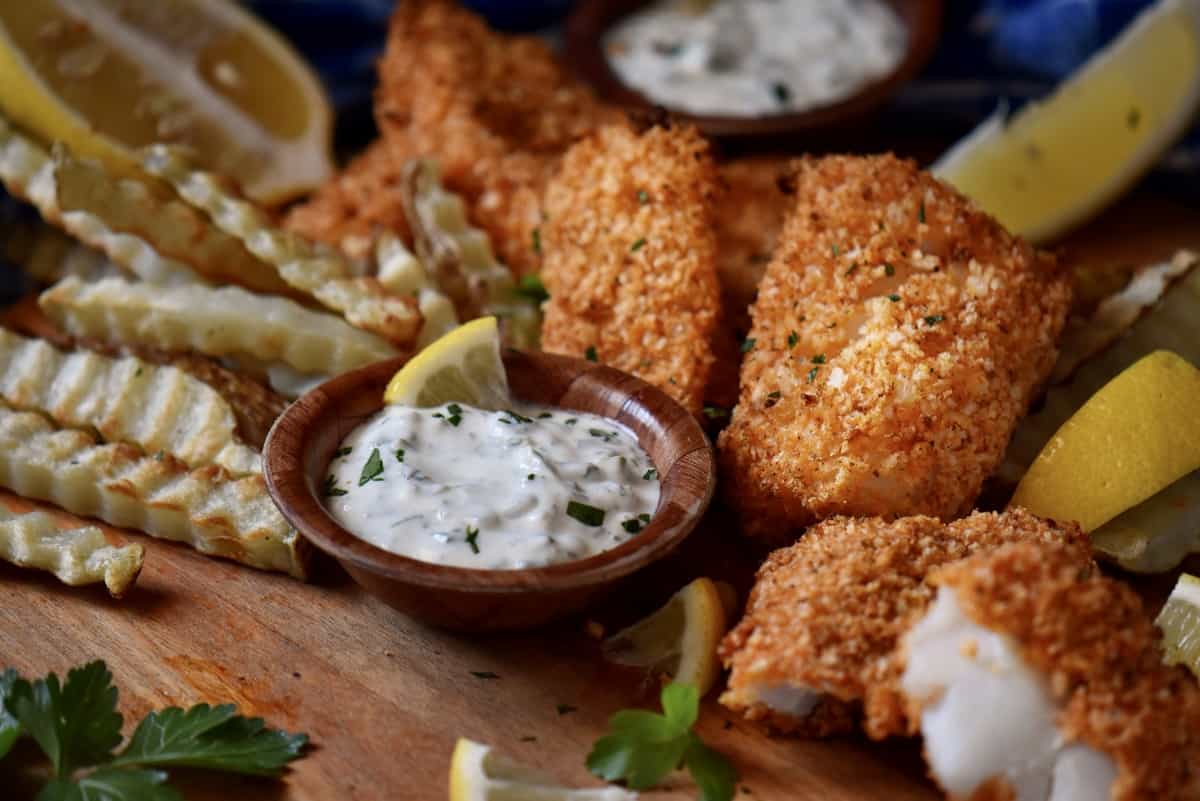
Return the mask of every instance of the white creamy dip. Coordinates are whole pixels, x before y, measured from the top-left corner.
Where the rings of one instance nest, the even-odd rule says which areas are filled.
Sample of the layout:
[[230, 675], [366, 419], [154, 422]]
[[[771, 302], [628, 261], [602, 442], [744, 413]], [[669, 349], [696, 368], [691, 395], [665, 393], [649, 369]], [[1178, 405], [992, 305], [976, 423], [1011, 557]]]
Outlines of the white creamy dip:
[[691, 113], [751, 117], [801, 111], [842, 101], [865, 85], [885, 77], [899, 64], [905, 52], [907, 35], [904, 24], [889, 6], [879, 0], [717, 0], [705, 13], [690, 12], [684, 0], [660, 0], [620, 21], [606, 38], [605, 46], [611, 66], [622, 81], [663, 106]]
[[633, 434], [608, 418], [560, 409], [521, 404], [506, 412], [484, 411], [462, 404], [430, 408], [388, 406], [345, 438], [331, 463], [324, 491], [328, 510], [344, 528], [367, 541], [392, 552], [428, 562], [485, 569], [519, 569], [581, 559], [612, 548], [633, 537], [651, 520], [659, 498], [659, 479], [653, 465]]

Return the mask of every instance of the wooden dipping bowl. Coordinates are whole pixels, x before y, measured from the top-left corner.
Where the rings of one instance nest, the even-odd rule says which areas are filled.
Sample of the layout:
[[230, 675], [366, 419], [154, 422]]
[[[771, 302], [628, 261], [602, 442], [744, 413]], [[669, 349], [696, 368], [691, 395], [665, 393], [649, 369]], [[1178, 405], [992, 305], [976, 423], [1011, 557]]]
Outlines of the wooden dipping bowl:
[[593, 362], [547, 354], [507, 350], [502, 356], [513, 395], [524, 401], [602, 415], [620, 423], [633, 432], [659, 472], [661, 496], [652, 521], [639, 534], [615, 548], [581, 560], [521, 570], [482, 570], [429, 563], [388, 552], [349, 533], [326, 512], [320, 492], [333, 454], [345, 436], [381, 409], [385, 385], [405, 360], [399, 358], [377, 363], [331, 379], [294, 402], [274, 424], [264, 446], [264, 468], [269, 491], [285, 517], [318, 549], [335, 558], [361, 587], [408, 615], [448, 628], [476, 631], [532, 627], [578, 612], [622, 579], [670, 553], [687, 537], [707, 509], [715, 487], [715, 460], [712, 447], [696, 420], [663, 392], [633, 376]]
[[[779, 144], [791, 146], [816, 138], [824, 140], [850, 130], [864, 122], [907, 82], [916, 76], [932, 55], [941, 33], [942, 0], [885, 0], [896, 12], [908, 32], [906, 52], [893, 71], [879, 80], [866, 85], [844, 100], [805, 111], [752, 117], [690, 114], [667, 108], [673, 118], [693, 124], [707, 135], [728, 141]], [[649, 112], [657, 105], [620, 80], [609, 64], [603, 45], [604, 36], [617, 21], [647, 4], [649, 0], [580, 0], [565, 26], [563, 55], [576, 73], [596, 88], [601, 97], [628, 110]]]

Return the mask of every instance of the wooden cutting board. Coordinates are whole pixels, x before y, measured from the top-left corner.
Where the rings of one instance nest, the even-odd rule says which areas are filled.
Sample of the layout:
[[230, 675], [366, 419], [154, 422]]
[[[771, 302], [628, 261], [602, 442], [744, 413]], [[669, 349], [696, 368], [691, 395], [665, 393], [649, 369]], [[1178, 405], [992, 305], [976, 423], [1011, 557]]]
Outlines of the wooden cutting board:
[[[121, 710], [130, 722], [157, 706], [231, 702], [279, 727], [310, 733], [314, 746], [282, 782], [175, 773], [188, 800], [294, 799], [298, 801], [434, 801], [445, 798], [450, 753], [457, 736], [469, 736], [577, 785], [594, 785], [583, 760], [613, 711], [630, 706], [656, 706], [656, 686], [643, 675], [606, 665], [580, 619], [536, 633], [482, 637], [450, 634], [419, 625], [364, 594], [335, 567], [326, 563], [309, 584], [203, 557], [183, 547], [138, 537], [147, 544], [146, 569], [126, 600], [113, 601], [100, 589], [67, 589], [50, 577], [0, 564], [0, 662], [33, 677], [103, 657], [121, 691]], [[755, 728], [728, 717], [710, 697], [699, 727], [704, 739], [731, 758], [741, 773], [738, 801], [869, 801], [927, 801], [941, 797], [924, 777], [915, 742], [872, 744], [858, 737], [822, 742], [767, 738]], [[1067, 257], [1106, 264], [1145, 263], [1185, 246], [1200, 247], [1200, 213], [1143, 195], [1123, 204], [1067, 243]], [[611, 628], [648, 609], [691, 577], [702, 573], [739, 579], [743, 590], [756, 557], [717, 511], [679, 553], [620, 593], [621, 601], [602, 613]], [[33, 798], [31, 747], [0, 763], [4, 799]], [[644, 795], [648, 800], [695, 798], [694, 788], [685, 775], [676, 775], [665, 789]], [[30, 504], [0, 492], [0, 503]], [[498, 679], [477, 678], [472, 672], [496, 672]], [[114, 542], [136, 536], [111, 530]]]
[[[102, 588], [67, 588], [47, 575], [0, 565], [0, 663], [35, 677], [98, 658], [106, 659], [120, 690], [120, 709], [129, 722], [162, 705], [231, 702], [279, 727], [311, 734], [313, 747], [282, 783], [246, 779], [235, 793], [228, 782], [190, 774], [182, 784], [189, 799], [279, 798], [306, 801], [446, 798], [449, 757], [458, 735], [489, 743], [568, 782], [594, 786], [583, 760], [611, 714], [622, 707], [657, 704], [655, 683], [638, 672], [606, 665], [580, 619], [537, 633], [479, 636], [459, 635], [432, 629], [405, 617], [360, 591], [336, 566], [324, 561], [310, 584], [204, 557], [187, 548], [109, 529], [114, 543], [135, 536], [147, 545], [145, 569], [125, 600], [109, 599]], [[710, 698], [699, 730], [706, 741], [733, 759], [741, 774], [739, 800], [776, 799], [928, 801], [939, 796], [924, 781], [915, 745], [873, 745], [858, 739], [818, 742], [768, 739], [753, 727], [728, 717]], [[744, 573], [713, 541], [728, 538], [728, 528], [711, 525], [681, 555], [627, 592], [626, 617], [680, 584], [683, 567], [716, 559]], [[34, 796], [15, 757], [0, 765], [0, 787], [24, 786], [17, 799]], [[694, 787], [682, 773], [661, 792], [646, 793], [648, 799], [693, 799]], [[26, 509], [30, 503], [0, 492], [0, 503]], [[497, 679], [477, 678], [472, 672], [495, 672]]]

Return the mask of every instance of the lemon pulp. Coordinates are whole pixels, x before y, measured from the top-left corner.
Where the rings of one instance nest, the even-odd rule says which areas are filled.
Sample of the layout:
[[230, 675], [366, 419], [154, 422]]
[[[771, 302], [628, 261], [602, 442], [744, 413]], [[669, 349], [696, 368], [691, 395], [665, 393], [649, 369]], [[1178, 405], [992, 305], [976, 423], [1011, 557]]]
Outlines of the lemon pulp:
[[204, 167], [237, 179], [250, 195], [267, 203], [281, 200], [319, 184], [330, 174], [329, 144], [331, 113], [316, 77], [281, 39], [234, 3], [197, 0], [75, 0], [30, 0], [0, 4], [0, 107], [19, 124], [48, 142], [62, 141], [79, 154], [102, 160], [112, 169], [134, 170], [134, 149], [161, 141], [193, 148]]
[[1044, 102], [1026, 106], [1006, 124], [995, 118], [955, 147], [933, 168], [936, 173], [971, 198], [1012, 231], [1036, 242], [1050, 239], [1100, 209], [1135, 180], [1183, 133], [1200, 103], [1200, 5], [1193, 0], [1164, 0], [1144, 13], [1115, 42], [1096, 55]]
[[1164, 636], [1165, 661], [1169, 664], [1184, 664], [1200, 677], [1200, 578], [1187, 574], [1182, 574], [1156, 621]]
[[589, 789], [574, 789], [561, 786], [534, 769], [520, 764], [494, 753], [490, 747], [466, 738], [459, 738], [452, 755], [449, 779], [449, 801], [634, 801], [639, 794], [612, 787]]

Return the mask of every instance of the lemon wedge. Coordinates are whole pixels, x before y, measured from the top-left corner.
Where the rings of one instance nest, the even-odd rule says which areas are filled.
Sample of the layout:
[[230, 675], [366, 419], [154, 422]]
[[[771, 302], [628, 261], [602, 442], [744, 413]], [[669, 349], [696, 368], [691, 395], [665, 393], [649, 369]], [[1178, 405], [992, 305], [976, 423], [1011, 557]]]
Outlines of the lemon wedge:
[[1159, 350], [1134, 363], [1094, 394], [1052, 437], [1020, 481], [1011, 503], [1053, 520], [1077, 520], [1085, 531], [1092, 531], [1128, 509], [1134, 507], [1200, 467], [1200, 371], [1175, 353]]
[[1161, 0], [1142, 13], [1112, 44], [1097, 53], [1043, 102], [1028, 105], [1007, 122], [1000, 111], [944, 155], [932, 170], [997, 218], [1006, 228], [1036, 243], [1051, 239], [1103, 208], [1148, 169], [1185, 131], [1200, 104], [1200, 3], [1195, 0]]
[[271, 205], [317, 186], [331, 174], [330, 143], [332, 112], [315, 75], [282, 39], [235, 3], [206, 0], [128, 0], [120, 4], [102, 0], [26, 0], [0, 3], [0, 111], [48, 143], [61, 140], [77, 154], [97, 159], [118, 172], [136, 172], [136, 149], [159, 141], [191, 147], [204, 167], [236, 179], [252, 198]]
[[457, 742], [452, 756], [449, 779], [449, 801], [635, 801], [639, 794], [611, 786], [594, 789], [573, 789], [560, 786], [533, 769], [494, 753], [490, 747], [461, 737]]
[[725, 591], [710, 579], [702, 577], [694, 580], [676, 593], [660, 608], [645, 618], [618, 632], [604, 642], [603, 651], [608, 660], [621, 665], [650, 668], [664, 673], [677, 683], [692, 685], [702, 697], [714, 684], [720, 672], [720, 665], [716, 653], [718, 645], [727, 628], [726, 603], [730, 603], [729, 590]]
[[501, 410], [511, 405], [506, 372], [500, 356], [500, 332], [496, 318], [488, 316], [474, 320], [451, 331], [429, 345], [401, 368], [390, 380], [384, 395], [384, 403], [418, 407], [432, 407], [451, 402], [465, 403], [480, 409]]
[[1164, 636], [1165, 661], [1169, 664], [1184, 664], [1200, 677], [1200, 578], [1187, 574], [1182, 574], [1156, 620]]

